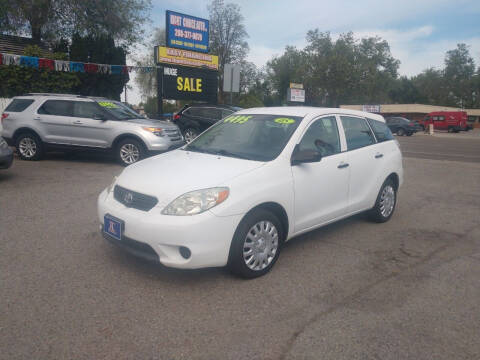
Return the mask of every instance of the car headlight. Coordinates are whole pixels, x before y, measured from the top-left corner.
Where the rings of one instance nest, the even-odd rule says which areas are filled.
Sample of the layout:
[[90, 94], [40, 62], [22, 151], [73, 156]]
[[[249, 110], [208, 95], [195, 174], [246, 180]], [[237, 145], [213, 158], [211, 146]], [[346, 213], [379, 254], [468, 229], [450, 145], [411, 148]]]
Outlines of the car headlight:
[[217, 188], [212, 188], [194, 191], [183, 194], [174, 200], [162, 210], [162, 214], [167, 215], [185, 216], [198, 214], [208, 210], [221, 203], [227, 199], [229, 195], [229, 189], [225, 187], [215, 187]]
[[164, 136], [163, 129], [159, 127], [143, 127], [143, 130], [149, 131], [150, 132], [157, 136], [162, 137]]
[[7, 147], [8, 149], [8, 145], [6, 141], [1, 137], [0, 138], [0, 148], [6, 149]]

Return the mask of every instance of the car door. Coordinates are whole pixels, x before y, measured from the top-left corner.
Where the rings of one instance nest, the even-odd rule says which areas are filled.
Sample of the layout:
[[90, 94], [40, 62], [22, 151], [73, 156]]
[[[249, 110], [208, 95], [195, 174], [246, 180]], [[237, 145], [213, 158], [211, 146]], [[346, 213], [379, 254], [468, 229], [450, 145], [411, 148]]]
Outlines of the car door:
[[38, 126], [41, 130], [44, 137], [44, 141], [48, 143], [67, 145], [71, 144], [72, 120], [72, 109], [71, 102], [66, 100], [47, 100], [38, 108], [37, 112], [34, 116], [34, 120], [38, 122]]
[[332, 115], [319, 118], [311, 122], [303, 135], [301, 140], [297, 146], [298, 150], [314, 150], [322, 153], [322, 159], [318, 162], [295, 165], [291, 168], [293, 177], [295, 198], [295, 232], [303, 231], [334, 219], [344, 214], [348, 206], [349, 167], [346, 162], [347, 154], [342, 151], [339, 128], [336, 117]]
[[369, 206], [371, 199], [372, 187], [376, 186], [377, 179], [379, 175], [379, 169], [378, 162], [382, 159], [383, 155], [378, 149], [376, 140], [365, 118], [351, 115], [341, 115], [340, 117], [345, 133], [347, 148], [347, 162], [350, 168], [349, 195], [349, 211], [350, 213], [365, 209]]
[[113, 127], [115, 126], [115, 120], [108, 120], [109, 115], [95, 102], [91, 101], [72, 101], [72, 110], [73, 114], [72, 123], [72, 136], [71, 141], [72, 145], [78, 146], [99, 147], [103, 148], [108, 147], [111, 141]]

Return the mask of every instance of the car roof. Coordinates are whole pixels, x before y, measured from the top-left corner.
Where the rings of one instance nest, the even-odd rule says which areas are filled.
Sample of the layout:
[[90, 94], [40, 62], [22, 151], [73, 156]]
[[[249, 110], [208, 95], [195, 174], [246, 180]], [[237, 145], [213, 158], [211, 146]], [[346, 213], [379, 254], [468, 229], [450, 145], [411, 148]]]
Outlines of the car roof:
[[[108, 100], [108, 99], [104, 97], [100, 97], [88, 96], [71, 94], [49, 93], [29, 93], [19, 96], [15, 96], [14, 99], [37, 99], [42, 98], [46, 99], [49, 98], [53, 99], [70, 100], [94, 100], [92, 101], [101, 100]], [[109, 100], [112, 101], [116, 101], [114, 100]]]
[[251, 108], [242, 110], [237, 113], [242, 114], [264, 114], [279, 115], [292, 116], [305, 117], [309, 115], [312, 116], [318, 116], [330, 114], [334, 113], [336, 114], [353, 115], [365, 117], [382, 122], [385, 122], [383, 116], [377, 114], [354, 110], [339, 108], [324, 108], [318, 107], [296, 106], [287, 106], [285, 107], [271, 107]]
[[203, 103], [199, 104], [188, 104], [184, 107], [186, 108], [193, 107], [213, 107], [217, 108], [233, 110], [237, 110], [242, 109], [242, 108], [230, 105], [222, 104], [210, 104]]

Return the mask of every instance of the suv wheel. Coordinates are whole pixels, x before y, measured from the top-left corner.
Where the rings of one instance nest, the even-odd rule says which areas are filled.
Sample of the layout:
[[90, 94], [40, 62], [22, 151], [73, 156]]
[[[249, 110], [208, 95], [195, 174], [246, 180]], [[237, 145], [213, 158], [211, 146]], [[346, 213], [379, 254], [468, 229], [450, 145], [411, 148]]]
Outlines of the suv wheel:
[[397, 134], [399, 136], [404, 136], [405, 134], [405, 130], [403, 128], [399, 128], [401, 129], [398, 129]]
[[370, 211], [370, 219], [376, 222], [381, 223], [388, 221], [391, 217], [395, 209], [396, 201], [396, 187], [391, 179], [387, 179], [383, 184], [381, 188], [377, 197], [375, 205]]
[[146, 152], [144, 146], [140, 142], [132, 138], [128, 138], [123, 140], [118, 144], [116, 148], [116, 152], [118, 160], [122, 165], [127, 166], [132, 164], [144, 158]]
[[198, 130], [197, 130], [194, 128], [190, 127], [184, 130], [184, 137], [186, 142], [189, 143], [195, 139], [199, 134]]
[[41, 159], [43, 155], [43, 146], [42, 142], [38, 136], [32, 133], [22, 133], [16, 140], [16, 148], [21, 159], [24, 160], [36, 161]]
[[275, 263], [279, 256], [284, 237], [282, 225], [276, 216], [272, 213], [262, 209], [258, 209], [246, 216], [240, 223], [235, 232], [232, 242], [230, 250], [228, 266], [231, 272], [244, 278], [253, 278], [261, 276], [269, 272]]

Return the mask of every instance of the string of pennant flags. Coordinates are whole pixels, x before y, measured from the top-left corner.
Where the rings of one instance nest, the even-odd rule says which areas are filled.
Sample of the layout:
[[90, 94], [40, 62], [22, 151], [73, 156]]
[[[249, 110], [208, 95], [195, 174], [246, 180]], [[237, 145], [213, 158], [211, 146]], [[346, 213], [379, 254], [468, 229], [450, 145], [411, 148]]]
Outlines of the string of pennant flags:
[[4, 65], [23, 66], [33, 68], [56, 71], [89, 73], [110, 74], [127, 74], [131, 72], [148, 73], [154, 72], [156, 68], [155, 66], [138, 66], [116, 65], [91, 63], [57, 60], [35, 57], [11, 54], [4, 53], [0, 53], [0, 65]]

